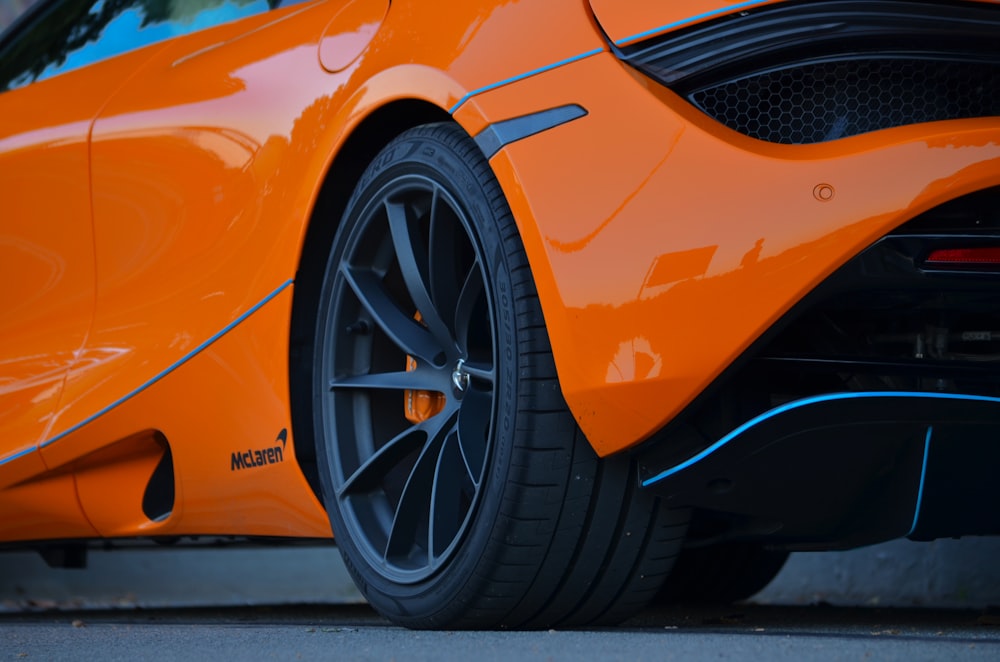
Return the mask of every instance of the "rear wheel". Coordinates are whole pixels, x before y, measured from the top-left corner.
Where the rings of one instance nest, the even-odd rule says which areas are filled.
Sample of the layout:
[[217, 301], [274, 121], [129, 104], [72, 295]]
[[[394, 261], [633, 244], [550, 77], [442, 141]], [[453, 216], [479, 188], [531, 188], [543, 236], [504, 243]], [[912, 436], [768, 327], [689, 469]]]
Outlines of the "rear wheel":
[[656, 497], [638, 491], [634, 465], [628, 458], [598, 459], [579, 431], [562, 398], [534, 284], [515, 224], [494, 176], [474, 142], [455, 125], [438, 123], [408, 131], [389, 144], [365, 171], [348, 205], [331, 252], [319, 304], [313, 386], [316, 439], [324, 498], [346, 564], [369, 602], [393, 621], [412, 627], [540, 627], [616, 622], [627, 617], [657, 594], [686, 530], [687, 512], [664, 510]]

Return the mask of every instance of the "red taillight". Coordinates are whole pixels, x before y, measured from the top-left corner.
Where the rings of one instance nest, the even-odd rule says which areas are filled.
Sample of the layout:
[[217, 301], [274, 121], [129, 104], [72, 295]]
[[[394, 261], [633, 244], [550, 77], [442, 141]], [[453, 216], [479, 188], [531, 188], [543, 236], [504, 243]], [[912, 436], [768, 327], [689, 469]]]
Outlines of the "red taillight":
[[1000, 265], [1000, 247], [978, 247], [974, 248], [939, 249], [932, 251], [925, 261], [925, 266], [938, 267], [979, 267], [993, 265]]

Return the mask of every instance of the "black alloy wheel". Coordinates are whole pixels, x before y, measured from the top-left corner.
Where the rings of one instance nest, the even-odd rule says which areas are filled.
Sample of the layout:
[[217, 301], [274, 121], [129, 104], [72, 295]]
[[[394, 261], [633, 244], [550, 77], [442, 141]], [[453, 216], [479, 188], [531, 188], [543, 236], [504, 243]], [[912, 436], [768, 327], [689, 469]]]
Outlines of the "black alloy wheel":
[[[340, 445], [333, 457], [336, 495], [348, 527], [370, 566], [389, 580], [406, 584], [426, 579], [447, 562], [465, 533], [480, 497], [497, 412], [495, 323], [480, 250], [470, 235], [468, 214], [450, 192], [425, 173], [396, 173], [375, 191], [359, 214], [337, 269], [333, 297], [340, 305], [331, 312], [330, 326], [340, 337], [323, 361], [329, 368], [329, 397], [322, 402]], [[422, 400], [427, 412], [418, 410]]]
[[490, 168], [475, 144], [457, 125], [444, 123], [411, 129], [391, 142], [369, 166], [355, 189], [335, 238], [320, 297], [314, 355], [313, 408], [323, 495], [346, 565], [370, 603], [393, 621], [411, 627], [530, 627], [619, 621], [644, 604], [658, 591], [686, 528], [687, 514], [664, 510], [655, 498], [636, 491], [635, 469], [628, 457], [598, 460], [578, 429], [561, 395], [537, 296], [515, 223]]

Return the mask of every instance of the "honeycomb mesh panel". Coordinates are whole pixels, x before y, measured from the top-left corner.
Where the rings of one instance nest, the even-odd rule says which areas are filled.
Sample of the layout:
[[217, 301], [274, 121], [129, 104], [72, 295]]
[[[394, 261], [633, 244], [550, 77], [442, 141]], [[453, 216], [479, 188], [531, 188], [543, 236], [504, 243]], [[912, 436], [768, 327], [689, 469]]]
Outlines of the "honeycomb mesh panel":
[[774, 143], [797, 144], [817, 143], [892, 127], [939, 120], [1000, 116], [1000, 66], [993, 64], [913, 59], [867, 59], [813, 63], [752, 75], [691, 93], [689, 99], [705, 112], [727, 126], [749, 136]]

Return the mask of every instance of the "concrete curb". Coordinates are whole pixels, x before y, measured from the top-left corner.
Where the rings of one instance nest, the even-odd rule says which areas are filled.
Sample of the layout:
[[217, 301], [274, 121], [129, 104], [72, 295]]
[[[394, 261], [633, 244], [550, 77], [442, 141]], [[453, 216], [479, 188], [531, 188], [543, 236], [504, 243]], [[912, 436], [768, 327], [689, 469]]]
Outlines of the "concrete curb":
[[786, 565], [772, 583], [754, 598], [757, 602], [786, 605], [824, 603], [847, 606], [868, 605], [907, 607], [976, 608], [1000, 605], [1000, 537], [981, 538], [945, 539], [922, 543], [900, 540], [846, 552], [825, 552], [793, 554]]

